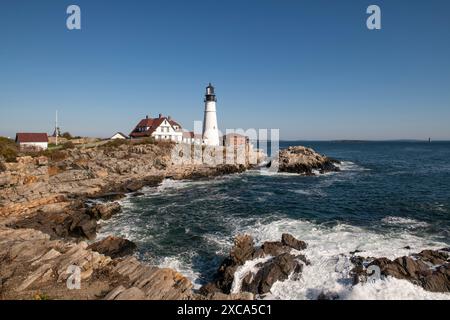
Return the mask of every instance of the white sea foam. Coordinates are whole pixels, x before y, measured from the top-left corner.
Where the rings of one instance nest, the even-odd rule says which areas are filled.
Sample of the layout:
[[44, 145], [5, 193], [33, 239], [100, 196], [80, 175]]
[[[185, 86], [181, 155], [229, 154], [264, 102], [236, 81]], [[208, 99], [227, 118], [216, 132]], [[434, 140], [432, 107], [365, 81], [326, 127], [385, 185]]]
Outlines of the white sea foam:
[[[169, 268], [177, 271], [182, 274], [190, 280], [193, 284], [195, 289], [199, 289], [202, 284], [198, 281], [201, 273], [194, 271], [191, 264], [182, 262], [182, 258], [177, 256], [173, 256], [171, 257], [164, 257], [161, 261], [157, 266], [161, 268]], [[189, 254], [192, 256], [194, 253]]]
[[157, 187], [157, 191], [159, 192], [163, 192], [168, 189], [179, 189], [184, 188], [189, 186], [190, 182], [185, 180], [178, 180], [168, 179], [164, 179], [161, 184]]
[[[335, 165], [342, 171], [347, 171], [351, 172], [360, 171], [370, 171], [370, 169], [365, 168], [352, 162], [348, 161], [343, 161]], [[282, 172], [277, 172], [272, 170], [268, 168], [263, 167], [258, 170], [253, 170], [251, 171], [264, 176], [284, 176], [288, 177], [293, 176], [300, 176], [296, 173]], [[312, 170], [312, 173], [316, 176], [328, 176], [336, 174], [340, 172], [334, 172], [334, 171], [322, 173], [318, 170]]]
[[263, 176], [278, 176], [293, 177], [297, 177], [300, 175], [296, 173], [282, 172], [272, 171], [268, 168], [261, 168], [257, 173]]
[[341, 162], [336, 164], [337, 167], [342, 171], [370, 171], [370, 169], [365, 168], [350, 161], [341, 161]]
[[[309, 222], [289, 219], [284, 219], [272, 223], [257, 225], [251, 228], [247, 228], [241, 232], [252, 234], [258, 243], [269, 240], [279, 240], [282, 233], [290, 233], [308, 243], [308, 248], [303, 252], [311, 262], [310, 266], [305, 266], [300, 280], [288, 280], [284, 282], [278, 282], [274, 285], [268, 298], [281, 299], [316, 299], [321, 292], [334, 292], [344, 299], [389, 299], [394, 298], [401, 299], [406, 296], [412, 299], [450, 299], [450, 295], [425, 292], [421, 287], [393, 279], [379, 280], [380, 283], [375, 285], [375, 289], [371, 286], [360, 285], [353, 288], [351, 284], [351, 279], [349, 275], [352, 265], [349, 261], [351, 251], [360, 250], [359, 255], [364, 256], [386, 257], [391, 259], [427, 248], [436, 249], [444, 247], [448, 245], [412, 235], [406, 232], [394, 234], [380, 234], [357, 227], [342, 224], [334, 227], [324, 227]], [[382, 292], [383, 288], [388, 288], [385, 297]], [[412, 249], [404, 249], [408, 245]]]
[[326, 192], [318, 188], [310, 188], [312, 189], [304, 190], [306, 189], [288, 190], [290, 191], [298, 194], [310, 196], [319, 196], [321, 197], [326, 196]]
[[359, 284], [355, 286], [345, 294], [342, 294], [342, 298], [350, 300], [420, 300], [450, 300], [450, 294], [446, 293], [439, 293], [429, 292], [413, 284], [406, 280], [400, 280], [389, 276], [386, 280], [377, 281], [374, 283]]
[[250, 272], [255, 275], [259, 269], [256, 264], [267, 262], [270, 258], [271, 257], [267, 257], [265, 258], [261, 258], [248, 261], [237, 269], [234, 275], [234, 280], [232, 284], [231, 293], [239, 293], [241, 290], [242, 282], [245, 276]]
[[203, 186], [208, 187], [209, 185], [216, 184], [221, 184], [233, 179], [241, 179], [243, 174], [237, 173], [235, 174], [231, 174], [229, 175], [216, 177], [211, 179], [199, 180], [182, 180], [164, 179], [160, 185], [156, 189], [158, 194], [165, 192], [165, 191], [185, 189], [194, 186], [200, 187]]
[[434, 206], [434, 210], [438, 211], [439, 212], [447, 212], [448, 210], [444, 204], [435, 204]]
[[384, 223], [392, 225], [399, 225], [403, 226], [407, 228], [418, 228], [427, 227], [429, 224], [423, 221], [419, 221], [414, 219], [401, 217], [391, 216], [390, 216], [383, 218], [381, 221]]
[[219, 249], [215, 251], [216, 255], [227, 255], [230, 247], [231, 249], [232, 243], [231, 239], [225, 237], [212, 234], [205, 234], [203, 237], [205, 240], [217, 247]]

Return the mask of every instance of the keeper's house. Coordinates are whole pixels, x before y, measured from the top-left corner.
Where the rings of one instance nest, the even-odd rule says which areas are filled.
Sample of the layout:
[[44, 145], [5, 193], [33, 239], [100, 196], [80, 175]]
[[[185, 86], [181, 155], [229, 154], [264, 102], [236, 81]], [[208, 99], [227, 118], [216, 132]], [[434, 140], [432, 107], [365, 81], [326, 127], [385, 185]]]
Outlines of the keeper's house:
[[222, 144], [225, 146], [236, 146], [249, 145], [250, 143], [249, 138], [246, 136], [234, 133], [232, 133], [230, 134], [224, 135], [222, 138]]
[[206, 141], [208, 140], [203, 139], [203, 136], [200, 134], [194, 134], [194, 132], [183, 132], [183, 137], [182, 142], [186, 144], [189, 144], [202, 145], [208, 142]]
[[16, 134], [16, 138], [15, 140], [19, 147], [21, 151], [36, 151], [47, 150], [48, 148], [48, 138], [47, 133], [18, 133]]
[[181, 125], [175, 121], [169, 116], [165, 117], [160, 113], [158, 118], [151, 118], [148, 116], [140, 121], [133, 131], [130, 133], [130, 137], [133, 139], [152, 137], [156, 140], [164, 140], [178, 142], [182, 142], [183, 137], [183, 133]]

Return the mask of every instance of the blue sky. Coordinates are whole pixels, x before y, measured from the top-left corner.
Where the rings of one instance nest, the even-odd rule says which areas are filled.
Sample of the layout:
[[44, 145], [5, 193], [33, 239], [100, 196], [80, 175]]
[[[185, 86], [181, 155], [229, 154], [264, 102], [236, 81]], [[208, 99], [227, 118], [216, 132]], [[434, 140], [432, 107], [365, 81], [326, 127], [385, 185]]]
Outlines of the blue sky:
[[[59, 110], [62, 130], [75, 134], [107, 137], [117, 131], [128, 133], [143, 116], [161, 113], [170, 115], [191, 130], [194, 120], [203, 120], [203, 91], [210, 80], [217, 88], [219, 128], [280, 128], [281, 139], [390, 139], [419, 138], [450, 139], [450, 0], [419, 1], [341, 0], [231, 0], [155, 1], [51, 0], [47, 1], [1, 0], [0, 5], [0, 135], [12, 136], [18, 131], [52, 132], [55, 108]], [[82, 31], [69, 31], [66, 27], [66, 7], [71, 4], [80, 5], [82, 12]], [[366, 8], [372, 4], [380, 5], [382, 12], [382, 31], [369, 31], [366, 27]]]

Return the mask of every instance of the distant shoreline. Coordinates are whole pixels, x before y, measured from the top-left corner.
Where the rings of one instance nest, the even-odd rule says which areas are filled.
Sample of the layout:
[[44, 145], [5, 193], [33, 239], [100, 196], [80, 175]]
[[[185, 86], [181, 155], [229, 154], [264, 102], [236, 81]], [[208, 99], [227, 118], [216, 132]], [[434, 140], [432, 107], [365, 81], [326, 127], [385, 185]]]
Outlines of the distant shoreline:
[[[289, 143], [304, 142], [311, 142], [315, 143], [319, 142], [336, 143], [392, 143], [396, 143], [400, 142], [405, 143], [429, 143], [429, 141], [427, 140], [410, 139], [386, 140], [350, 140], [345, 139], [341, 140], [279, 140], [280, 143], [285, 142]], [[450, 143], [450, 140], [441, 140], [435, 139], [437, 140], [431, 140], [431, 143], [435, 142], [444, 143]], [[259, 140], [259, 142], [270, 142], [270, 140]]]

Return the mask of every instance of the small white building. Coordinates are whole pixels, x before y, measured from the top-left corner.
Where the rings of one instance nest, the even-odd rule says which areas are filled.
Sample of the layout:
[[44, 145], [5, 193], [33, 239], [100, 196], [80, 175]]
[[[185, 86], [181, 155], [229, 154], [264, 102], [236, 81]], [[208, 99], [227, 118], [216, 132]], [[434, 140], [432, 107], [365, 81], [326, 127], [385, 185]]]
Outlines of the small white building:
[[183, 132], [183, 138], [182, 142], [187, 144], [191, 144], [200, 145], [207, 144], [207, 140], [205, 140], [201, 134], [194, 134], [194, 132]]
[[47, 150], [48, 148], [48, 137], [47, 133], [18, 133], [17, 132], [15, 141], [19, 146], [20, 150], [25, 151], [36, 151]]
[[135, 139], [148, 137], [152, 137], [158, 140], [164, 140], [178, 142], [182, 142], [183, 137], [183, 133], [181, 125], [169, 117], [165, 117], [160, 114], [158, 118], [151, 118], [148, 116], [140, 121], [133, 131], [130, 134], [130, 138]]
[[113, 135], [113, 136], [108, 139], [110, 140], [125, 139], [129, 139], [129, 137], [121, 132], [117, 132], [117, 133]]

